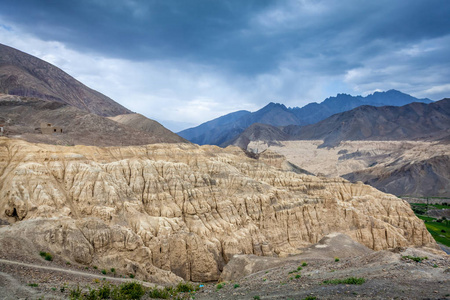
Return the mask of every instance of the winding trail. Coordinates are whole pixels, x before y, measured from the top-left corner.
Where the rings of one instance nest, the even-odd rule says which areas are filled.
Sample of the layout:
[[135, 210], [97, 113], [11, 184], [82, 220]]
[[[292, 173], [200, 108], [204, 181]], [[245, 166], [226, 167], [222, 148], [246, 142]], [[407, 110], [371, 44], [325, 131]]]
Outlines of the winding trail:
[[149, 287], [154, 287], [155, 284], [140, 281], [135, 279], [123, 278], [112, 277], [105, 275], [98, 275], [90, 273], [55, 267], [43, 266], [35, 264], [26, 263], [15, 261], [10, 260], [0, 259], [0, 264], [9, 264], [21, 266], [38, 269], [44, 270], [53, 271], [80, 276], [101, 279], [106, 278], [107, 280], [121, 282], [128, 282], [137, 281], [143, 285]]

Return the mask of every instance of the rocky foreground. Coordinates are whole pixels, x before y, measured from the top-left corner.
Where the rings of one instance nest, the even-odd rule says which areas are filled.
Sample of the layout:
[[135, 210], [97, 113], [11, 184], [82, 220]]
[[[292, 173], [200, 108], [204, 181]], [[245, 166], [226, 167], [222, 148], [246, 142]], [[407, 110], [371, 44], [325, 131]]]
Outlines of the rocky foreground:
[[302, 248], [318, 242], [323, 237], [332, 232], [346, 233], [353, 239], [374, 250], [413, 246], [438, 247], [421, 220], [417, 218], [405, 201], [363, 184], [353, 184], [341, 178], [325, 178], [293, 173], [294, 168], [285, 162], [282, 157], [268, 152], [257, 160], [249, 157], [238, 148], [231, 147], [224, 149], [212, 146], [200, 146], [185, 144], [102, 148], [82, 146], [67, 147], [28, 143], [23, 141], [1, 138], [0, 143], [0, 218], [3, 224], [12, 224], [0, 228], [0, 255], [7, 259], [10, 247], [21, 249], [23, 256], [38, 257], [40, 251], [48, 252], [63, 261], [89, 267], [96, 266], [100, 269], [114, 268], [117, 273], [159, 283], [173, 283], [182, 279], [201, 282], [218, 280], [225, 266], [235, 254], [254, 254], [258, 256], [285, 256], [300, 253]]

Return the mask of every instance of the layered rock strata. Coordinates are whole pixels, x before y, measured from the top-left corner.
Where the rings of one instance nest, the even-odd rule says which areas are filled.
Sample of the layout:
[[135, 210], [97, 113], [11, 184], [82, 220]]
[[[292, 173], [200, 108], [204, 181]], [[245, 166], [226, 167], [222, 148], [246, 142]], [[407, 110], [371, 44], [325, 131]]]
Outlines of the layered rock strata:
[[239, 148], [231, 147], [224, 149], [213, 146], [199, 146], [188, 144], [159, 144], [143, 146], [101, 148], [85, 146], [66, 147], [27, 143], [22, 141], [0, 138], [0, 218], [12, 225], [0, 227], [0, 244], [12, 239], [20, 242], [17, 247], [50, 251], [56, 255], [77, 263], [108, 268], [115, 267], [119, 272], [136, 274], [142, 278], [158, 282], [173, 282], [182, 279], [197, 281], [217, 280], [224, 266], [234, 254], [250, 254], [270, 256], [283, 256], [300, 252], [300, 248], [316, 243], [324, 236], [332, 232], [342, 232], [373, 250], [378, 250], [402, 246], [436, 246], [433, 239], [405, 201], [363, 184], [353, 184], [341, 178], [324, 178], [284, 171], [278, 159], [271, 163], [269, 158], [258, 160], [248, 157]]

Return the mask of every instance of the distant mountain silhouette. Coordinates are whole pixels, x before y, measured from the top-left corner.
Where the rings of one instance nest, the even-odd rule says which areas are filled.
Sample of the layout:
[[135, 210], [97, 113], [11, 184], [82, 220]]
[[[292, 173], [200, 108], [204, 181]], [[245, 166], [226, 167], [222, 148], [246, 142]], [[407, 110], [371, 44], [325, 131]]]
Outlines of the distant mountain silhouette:
[[237, 138], [230, 143], [245, 148], [251, 140], [271, 141], [282, 140], [324, 140], [323, 146], [334, 146], [345, 140], [448, 140], [450, 132], [450, 98], [428, 104], [415, 102], [401, 107], [390, 106], [376, 107], [367, 105], [358, 107], [352, 110], [337, 114], [315, 124], [303, 126], [291, 125], [278, 128], [268, 125], [255, 124], [247, 129]]
[[428, 99], [419, 99], [395, 90], [390, 90], [386, 92], [376, 92], [365, 97], [359, 96], [353, 96], [345, 94], [339, 94], [335, 97], [330, 97], [326, 99], [321, 103], [311, 103], [301, 108], [288, 108], [282, 104], [270, 103], [263, 108], [255, 112], [241, 111], [229, 114], [202, 124], [196, 127], [184, 130], [178, 133], [181, 136], [192, 142], [202, 145], [209, 144], [225, 146], [235, 142], [239, 135], [251, 125], [255, 123], [267, 124], [275, 126], [302, 125], [314, 124], [334, 114], [350, 110], [363, 105], [382, 106], [386, 105], [401, 106], [409, 103], [416, 102], [431, 103], [432, 101]]
[[131, 113], [131, 111], [104, 95], [94, 90], [89, 88], [60, 69], [40, 59], [10, 47], [0, 44], [0, 93], [43, 99], [65, 103], [85, 111], [102, 116], [113, 116], [121, 114]]

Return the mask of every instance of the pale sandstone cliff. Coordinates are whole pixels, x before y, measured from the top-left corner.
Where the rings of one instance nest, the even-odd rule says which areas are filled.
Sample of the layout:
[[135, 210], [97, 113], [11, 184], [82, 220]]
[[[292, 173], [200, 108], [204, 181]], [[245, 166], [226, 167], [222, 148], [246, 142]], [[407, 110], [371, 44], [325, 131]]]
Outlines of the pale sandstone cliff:
[[102, 148], [82, 146], [68, 147], [30, 144], [26, 142], [0, 138], [0, 219], [6, 220], [13, 225], [0, 228], [0, 244], [13, 241], [25, 251], [47, 250], [68, 260], [107, 268], [114, 267], [120, 272], [136, 274], [142, 278], [158, 282], [174, 282], [182, 278], [195, 281], [217, 280], [224, 266], [234, 254], [278, 255], [282, 256], [299, 252], [299, 248], [318, 242], [323, 236], [331, 232], [342, 232], [374, 250], [410, 245], [435, 247], [435, 243], [422, 222], [414, 215], [407, 202], [363, 184], [352, 184], [341, 178], [322, 178], [285, 171], [279, 157], [262, 157], [258, 160], [247, 157], [240, 149], [233, 147], [223, 149], [213, 146], [199, 146], [187, 144], [163, 144], [143, 146]]

